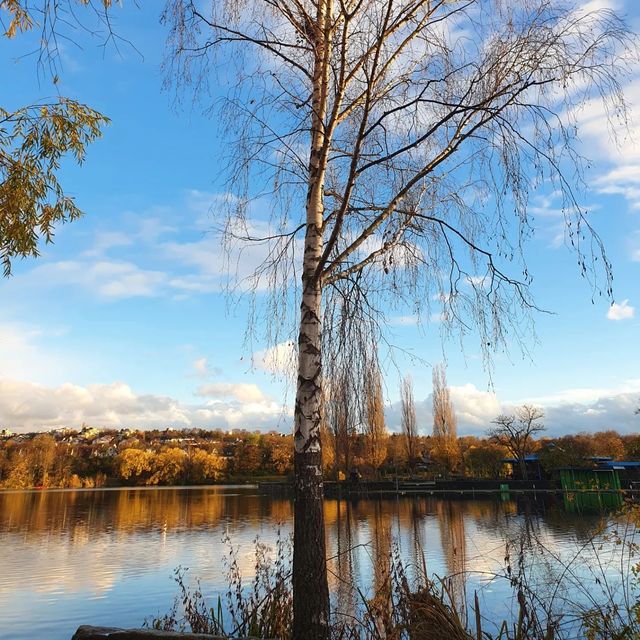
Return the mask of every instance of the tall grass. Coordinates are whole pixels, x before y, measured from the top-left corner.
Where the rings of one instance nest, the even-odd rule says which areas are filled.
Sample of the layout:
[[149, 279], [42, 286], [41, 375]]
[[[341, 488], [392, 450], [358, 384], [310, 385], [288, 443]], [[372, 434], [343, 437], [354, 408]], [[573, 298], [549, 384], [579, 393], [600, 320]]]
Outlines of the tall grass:
[[[482, 576], [487, 582], [506, 581], [512, 595], [511, 615], [505, 620], [490, 619], [483, 614], [479, 593], [473, 593], [469, 604], [462, 604], [455, 596], [454, 576], [441, 579], [428, 574], [426, 564], [408, 571], [396, 546], [392, 546], [387, 571], [373, 594], [363, 592], [357, 584], [346, 585], [356, 596], [357, 606], [347, 613], [335, 605], [330, 629], [334, 640], [640, 640], [640, 506], [629, 505], [623, 515], [607, 522], [597, 534], [584, 542], [572, 558], [562, 558], [527, 527], [526, 533], [507, 542], [502, 572]], [[174, 572], [179, 591], [171, 612], [147, 622], [147, 626], [164, 630], [181, 630], [233, 637], [242, 636], [288, 640], [292, 629], [291, 540], [279, 534], [273, 550], [256, 539], [252, 577], [248, 582], [243, 577], [238, 560], [238, 549], [227, 537], [224, 570], [228, 591], [209, 600], [198, 581], [190, 585], [187, 569], [179, 568]], [[532, 568], [532, 550], [535, 546], [534, 563], [544, 566], [545, 581]], [[344, 578], [334, 573], [333, 580], [340, 581]], [[591, 559], [586, 567], [584, 557]]]

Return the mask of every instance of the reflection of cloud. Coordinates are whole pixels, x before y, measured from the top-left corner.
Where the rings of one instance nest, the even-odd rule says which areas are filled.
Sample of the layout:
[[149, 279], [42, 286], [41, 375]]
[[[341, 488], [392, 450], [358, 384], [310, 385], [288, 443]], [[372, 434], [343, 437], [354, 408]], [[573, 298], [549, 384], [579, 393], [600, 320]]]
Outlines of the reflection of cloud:
[[[176, 591], [169, 575], [180, 565], [193, 567], [192, 575], [202, 577], [217, 586], [225, 579], [220, 561], [223, 535], [227, 530], [232, 537], [234, 546], [241, 545], [240, 566], [244, 577], [250, 579], [255, 573], [255, 533], [266, 523], [260, 538], [270, 546], [274, 547], [279, 523], [283, 523], [283, 535], [286, 540], [288, 524], [292, 517], [290, 500], [276, 498], [262, 499], [250, 488], [212, 489], [177, 490], [173, 489], [130, 489], [99, 491], [10, 492], [0, 495], [0, 532], [3, 536], [0, 559], [3, 569], [0, 579], [0, 615], [8, 610], [12, 599], [21, 590], [51, 599], [71, 597], [81, 598], [106, 596], [127, 581], [150, 574], [163, 578], [168, 592]], [[228, 513], [235, 513], [236, 520], [229, 522]], [[218, 553], [212, 553], [212, 542], [218, 546]], [[156, 610], [147, 610], [140, 615], [153, 614]]]

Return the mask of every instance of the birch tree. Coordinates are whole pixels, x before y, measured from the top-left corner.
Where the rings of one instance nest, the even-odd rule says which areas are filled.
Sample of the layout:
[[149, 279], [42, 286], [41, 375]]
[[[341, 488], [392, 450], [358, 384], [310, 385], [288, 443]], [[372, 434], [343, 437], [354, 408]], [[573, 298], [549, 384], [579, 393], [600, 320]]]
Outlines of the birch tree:
[[[298, 369], [295, 409], [294, 639], [327, 637], [329, 604], [326, 576], [320, 443], [322, 363], [332, 365], [326, 350], [334, 335], [348, 336], [363, 323], [380, 333], [386, 311], [392, 303], [428, 315], [435, 299], [447, 327], [476, 331], [486, 357], [506, 343], [526, 339], [531, 310], [537, 307], [529, 292], [532, 277], [524, 261], [524, 246], [537, 224], [528, 205], [531, 192], [552, 188], [562, 202], [567, 245], [576, 251], [580, 271], [598, 291], [610, 295], [610, 267], [600, 240], [580, 204], [583, 161], [577, 146], [579, 107], [594, 99], [602, 100], [611, 118], [624, 122], [623, 74], [637, 44], [622, 21], [610, 10], [583, 9], [555, 0], [236, 0], [200, 2], [169, 0], [164, 16], [170, 30], [166, 76], [178, 86], [193, 85], [205, 95], [214, 94], [218, 117], [232, 142], [228, 166], [230, 181], [227, 217], [218, 218], [228, 248], [260, 246], [266, 259], [242, 288], [252, 290], [272, 321], [269, 337], [275, 340], [293, 324], [297, 327]], [[272, 216], [258, 219], [251, 213], [268, 200]]]

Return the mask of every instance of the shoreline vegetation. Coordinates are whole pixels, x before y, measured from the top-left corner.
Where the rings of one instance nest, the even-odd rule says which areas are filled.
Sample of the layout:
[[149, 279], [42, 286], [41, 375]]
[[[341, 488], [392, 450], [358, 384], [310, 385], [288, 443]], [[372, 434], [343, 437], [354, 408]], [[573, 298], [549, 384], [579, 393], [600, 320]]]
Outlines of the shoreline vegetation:
[[[100, 429], [84, 426], [80, 430], [68, 429], [18, 434], [0, 430], [0, 489], [64, 489], [160, 486], [196, 486], [236, 484], [287, 483], [293, 472], [293, 437], [277, 432], [263, 433], [237, 429], [231, 431], [196, 429], [166, 430]], [[323, 470], [326, 481], [350, 480], [362, 483], [433, 481], [465, 489], [454, 482], [518, 479], [525, 482], [518, 464], [504, 464], [511, 456], [507, 448], [490, 437], [461, 436], [457, 438], [455, 459], [438, 457], [437, 440], [431, 436], [414, 436], [412, 458], [407, 455], [406, 436], [388, 432], [382, 437], [356, 433], [335, 437], [326, 431], [323, 435]], [[541, 490], [559, 468], [588, 468], [596, 457], [633, 461], [640, 461], [640, 435], [623, 435], [610, 430], [591, 434], [570, 435], [557, 438], [543, 437], [531, 441], [527, 454], [536, 456], [540, 464], [528, 481], [536, 480]]]
[[[465, 586], [471, 572], [465, 571], [442, 578], [428, 572], [423, 548], [416, 556], [423, 559], [410, 565], [402, 561], [397, 543], [390, 534], [376, 535], [369, 545], [376, 558], [376, 570], [370, 590], [331, 572], [334, 582], [350, 593], [348, 610], [343, 611], [337, 600], [332, 607], [330, 634], [332, 640], [635, 640], [640, 639], [640, 563], [638, 559], [638, 536], [640, 532], [640, 506], [628, 503], [618, 513], [603, 520], [596, 533], [583, 543], [573, 558], [563, 558], [547, 546], [528, 516], [519, 531], [505, 542], [504, 566], [498, 572], [482, 575], [485, 587], [493, 588], [499, 581], [508, 584], [512, 596], [509, 616], [501, 620], [484, 610], [482, 587], [470, 593]], [[172, 608], [166, 615], [145, 619], [145, 627], [156, 630], [201, 633], [223, 638], [247, 637], [280, 640], [292, 638], [291, 540], [279, 535], [274, 549], [256, 539], [253, 577], [247, 582], [238, 562], [239, 548], [227, 540], [228, 552], [224, 557], [224, 575], [229, 586], [226, 594], [212, 596], [200, 582], [188, 576], [189, 570], [179, 567], [174, 574], [178, 592]], [[601, 548], [604, 541], [617, 550], [609, 558], [601, 554], [593, 565], [582, 562], [585, 553]], [[536, 566], [545, 566], [545, 575], [538, 574]], [[340, 554], [350, 557], [353, 549], [348, 549]]]

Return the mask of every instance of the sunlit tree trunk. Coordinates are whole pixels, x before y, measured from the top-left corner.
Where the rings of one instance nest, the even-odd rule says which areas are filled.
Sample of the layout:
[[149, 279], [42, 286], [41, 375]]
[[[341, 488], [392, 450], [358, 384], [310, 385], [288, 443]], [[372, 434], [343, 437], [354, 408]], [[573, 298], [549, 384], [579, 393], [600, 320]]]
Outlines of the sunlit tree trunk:
[[329, 604], [324, 529], [321, 440], [320, 436], [322, 397], [321, 320], [322, 286], [320, 275], [320, 263], [323, 247], [324, 186], [327, 154], [324, 129], [327, 106], [329, 71], [329, 48], [330, 2], [322, 1], [317, 4], [317, 19], [313, 36], [315, 47], [311, 126], [311, 142], [306, 213], [306, 222], [298, 346], [298, 373], [295, 409], [295, 493], [293, 578], [294, 604], [293, 640], [320, 640], [328, 637]]

